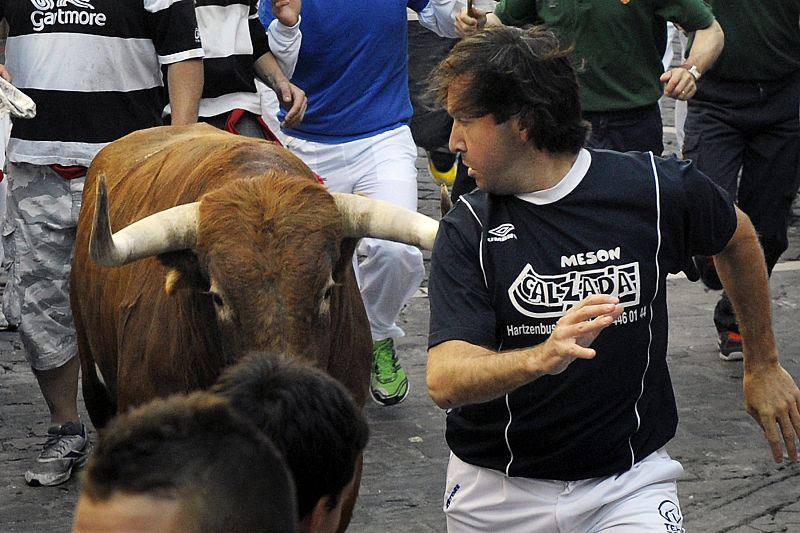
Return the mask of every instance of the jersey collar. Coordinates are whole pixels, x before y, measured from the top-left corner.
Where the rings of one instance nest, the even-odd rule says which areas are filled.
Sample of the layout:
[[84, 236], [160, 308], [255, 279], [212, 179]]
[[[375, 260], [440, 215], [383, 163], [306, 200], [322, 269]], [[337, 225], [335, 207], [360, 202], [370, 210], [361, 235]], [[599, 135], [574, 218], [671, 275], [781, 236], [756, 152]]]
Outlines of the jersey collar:
[[560, 182], [550, 188], [534, 192], [516, 195], [521, 200], [537, 205], [543, 205], [553, 203], [565, 197], [579, 185], [589, 169], [591, 162], [591, 153], [582, 147], [572, 167]]

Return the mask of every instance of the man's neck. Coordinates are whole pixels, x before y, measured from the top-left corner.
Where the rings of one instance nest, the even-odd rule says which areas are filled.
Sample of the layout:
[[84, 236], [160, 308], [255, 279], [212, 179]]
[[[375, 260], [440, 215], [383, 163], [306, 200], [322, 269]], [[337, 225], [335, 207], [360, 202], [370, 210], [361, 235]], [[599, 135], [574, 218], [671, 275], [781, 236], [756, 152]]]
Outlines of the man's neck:
[[578, 156], [578, 153], [564, 152], [554, 153], [536, 150], [533, 157], [532, 164], [533, 174], [530, 182], [532, 187], [528, 192], [534, 192], [549, 189], [557, 185], [569, 172], [573, 166]]

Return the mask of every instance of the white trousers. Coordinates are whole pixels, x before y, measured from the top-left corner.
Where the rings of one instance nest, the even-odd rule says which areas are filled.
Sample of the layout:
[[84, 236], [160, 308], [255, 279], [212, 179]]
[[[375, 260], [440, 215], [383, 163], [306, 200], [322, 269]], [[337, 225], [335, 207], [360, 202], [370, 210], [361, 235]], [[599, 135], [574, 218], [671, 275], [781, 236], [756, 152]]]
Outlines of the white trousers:
[[[289, 137], [286, 141], [287, 147], [322, 177], [329, 189], [334, 192], [357, 193], [387, 201], [417, 211], [417, 172], [415, 164], [417, 153], [409, 128], [402, 127], [369, 138], [338, 144], [326, 144]], [[418, 288], [424, 277], [423, 259], [420, 250], [415, 247], [378, 239], [362, 239], [357, 249], [356, 272], [374, 340], [402, 337], [405, 332], [395, 323], [400, 311]]]
[[508, 533], [684, 533], [683, 521], [677, 497], [677, 479], [684, 472], [680, 463], [671, 459], [663, 447], [636, 464], [629, 470], [619, 475], [570, 482], [551, 480], [509, 477], [498, 471], [467, 464], [451, 453], [443, 508], [447, 519], [447, 532], [452, 533], [499, 532]]

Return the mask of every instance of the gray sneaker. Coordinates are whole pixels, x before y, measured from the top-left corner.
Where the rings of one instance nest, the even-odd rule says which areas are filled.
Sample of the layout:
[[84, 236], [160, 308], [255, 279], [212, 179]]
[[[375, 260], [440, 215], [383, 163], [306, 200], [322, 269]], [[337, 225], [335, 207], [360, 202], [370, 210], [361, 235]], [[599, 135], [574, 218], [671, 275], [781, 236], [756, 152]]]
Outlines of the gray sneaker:
[[82, 423], [71, 422], [60, 426], [53, 426], [48, 429], [48, 437], [39, 455], [33, 468], [25, 473], [25, 481], [32, 486], [54, 486], [65, 482], [70, 479], [73, 469], [83, 466], [88, 458], [91, 448], [86, 428]]

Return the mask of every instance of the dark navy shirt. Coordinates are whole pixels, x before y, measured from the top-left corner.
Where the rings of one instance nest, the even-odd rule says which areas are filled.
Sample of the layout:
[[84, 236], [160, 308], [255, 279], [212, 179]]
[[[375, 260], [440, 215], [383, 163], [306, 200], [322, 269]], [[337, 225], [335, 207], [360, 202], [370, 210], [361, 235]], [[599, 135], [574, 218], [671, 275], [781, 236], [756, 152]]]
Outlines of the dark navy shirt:
[[569, 174], [554, 188], [520, 196], [496, 196], [477, 191], [466, 195], [442, 221], [433, 251], [429, 288], [431, 307], [429, 347], [453, 339], [500, 350], [528, 347], [545, 342], [560, 316], [587, 296], [598, 293], [617, 295], [625, 312], [594, 341], [595, 359], [577, 359], [561, 375], [545, 376], [492, 401], [455, 408], [448, 412], [446, 437], [451, 450], [465, 462], [502, 471], [511, 476], [567, 480], [584, 479], [623, 472], [673, 438], [677, 423], [677, 412], [666, 360], [667, 340], [666, 275], [679, 272], [692, 254], [713, 255], [722, 250], [736, 230], [736, 213], [727, 195], [689, 162], [653, 157], [648, 153], [621, 153], [583, 149]]

